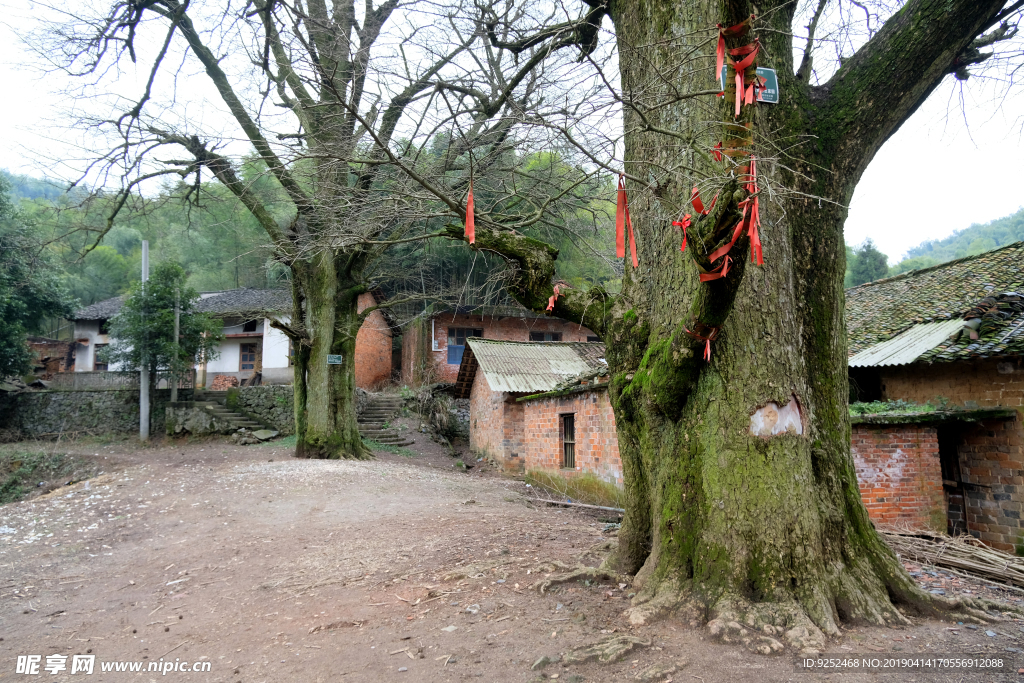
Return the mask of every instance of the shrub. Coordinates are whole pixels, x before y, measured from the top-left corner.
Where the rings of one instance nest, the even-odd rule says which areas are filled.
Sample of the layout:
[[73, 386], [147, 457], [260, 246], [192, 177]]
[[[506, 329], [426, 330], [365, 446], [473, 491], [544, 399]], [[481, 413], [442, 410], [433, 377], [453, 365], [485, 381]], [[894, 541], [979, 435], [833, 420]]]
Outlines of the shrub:
[[525, 482], [559, 499], [568, 499], [574, 502], [618, 508], [624, 508], [625, 492], [620, 487], [589, 472], [567, 476], [557, 472], [545, 470], [531, 470], [526, 473]]

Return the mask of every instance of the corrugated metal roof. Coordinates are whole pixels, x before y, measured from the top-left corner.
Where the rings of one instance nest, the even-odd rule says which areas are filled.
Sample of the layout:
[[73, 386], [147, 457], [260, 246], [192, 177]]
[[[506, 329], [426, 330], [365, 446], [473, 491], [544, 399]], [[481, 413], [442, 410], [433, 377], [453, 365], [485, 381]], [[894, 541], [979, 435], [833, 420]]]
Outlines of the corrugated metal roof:
[[965, 321], [958, 319], [916, 325], [888, 340], [872, 346], [851, 357], [848, 363], [850, 367], [865, 367], [902, 365], [911, 363], [919, 357], [944, 342], [952, 334], [963, 326]]
[[515, 392], [538, 392], [551, 390], [568, 378], [606, 366], [603, 358], [605, 345], [600, 342], [518, 342], [472, 338], [467, 341], [480, 368], [483, 372], [492, 391]]

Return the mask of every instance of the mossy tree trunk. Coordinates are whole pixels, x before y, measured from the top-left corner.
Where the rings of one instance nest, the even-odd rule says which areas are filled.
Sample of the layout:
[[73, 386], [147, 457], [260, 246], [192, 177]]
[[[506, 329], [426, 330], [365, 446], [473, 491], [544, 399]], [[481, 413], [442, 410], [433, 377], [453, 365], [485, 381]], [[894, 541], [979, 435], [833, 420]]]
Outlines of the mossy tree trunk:
[[[708, 0], [616, 0], [610, 7], [618, 42], [625, 116], [625, 169], [639, 248], [639, 269], [627, 262], [621, 296], [573, 291], [557, 300], [555, 314], [580, 321], [603, 333], [612, 376], [611, 393], [629, 499], [615, 562], [642, 588], [630, 618], [639, 623], [664, 610], [686, 605], [713, 622], [711, 631], [765, 652], [781, 649], [780, 639], [799, 649], [815, 647], [843, 621], [886, 623], [905, 619], [893, 605], [933, 614], [945, 606], [919, 590], [875, 531], [862, 504], [850, 450], [843, 284], [845, 265], [843, 226], [855, 184], [877, 150], [937, 85], [972, 39], [989, 26], [1002, 1], [909, 1], [825, 86], [813, 87], [794, 75], [791, 38], [794, 3]], [[679, 96], [713, 88], [715, 24], [734, 25], [757, 12], [749, 34], [726, 39], [729, 49], [761, 39], [759, 64], [777, 70], [782, 102], [745, 107], [735, 120], [730, 86], [724, 99]], [[750, 194], [729, 175], [753, 153], [758, 161], [764, 266], [751, 265], [745, 235], [730, 251], [733, 263], [725, 278], [701, 283], [697, 276], [716, 267], [704, 256], [727, 241]], [[551, 290], [534, 284], [544, 279], [543, 252], [527, 242], [478, 233], [477, 246], [505, 253], [521, 263], [518, 298], [533, 309]], [[686, 253], [680, 251], [681, 233], [670, 224], [690, 212], [690, 190], [699, 184], [706, 205], [716, 192], [720, 198], [708, 217], [693, 220]], [[705, 361], [706, 343], [693, 334], [721, 328]], [[732, 155], [716, 162], [709, 151], [721, 140]], [[789, 416], [791, 428], [773, 433], [770, 425]], [[911, 170], [906, 187], [921, 186], [921, 172]]]
[[[297, 441], [296, 456], [308, 458], [367, 458], [371, 454], [362, 443], [357, 424], [355, 406], [355, 358], [356, 336], [365, 316], [357, 311], [358, 297], [368, 289], [345, 266], [351, 266], [353, 259], [333, 257], [329, 252], [323, 252], [303, 263], [294, 265], [293, 298], [301, 328], [312, 332], [302, 336], [296, 335], [294, 362], [295, 417]], [[341, 363], [329, 363], [329, 356], [340, 356]]]

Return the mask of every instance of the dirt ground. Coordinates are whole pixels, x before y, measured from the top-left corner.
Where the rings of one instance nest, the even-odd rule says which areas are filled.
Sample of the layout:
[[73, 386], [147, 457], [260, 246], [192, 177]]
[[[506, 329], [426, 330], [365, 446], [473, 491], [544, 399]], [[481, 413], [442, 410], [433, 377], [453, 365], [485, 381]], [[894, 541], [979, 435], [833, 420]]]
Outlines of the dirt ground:
[[[129, 441], [80, 441], [58, 447], [96, 460], [103, 474], [0, 510], [0, 681], [35, 680], [278, 682], [381, 681], [620, 681], [633, 680], [716, 681], [1022, 681], [1024, 624], [1011, 620], [979, 627], [919, 619], [906, 628], [855, 627], [828, 645], [833, 657], [982, 654], [1006, 660], [1004, 672], [829, 673], [800, 671], [794, 655], [762, 656], [711, 640], [704, 628], [671, 618], [633, 629], [622, 614], [629, 603], [629, 585], [569, 583], [543, 595], [528, 588], [546, 573], [543, 560], [598, 562], [589, 550], [615, 538], [601, 516], [530, 504], [524, 485], [475, 462], [469, 473], [456, 470], [447, 451], [417, 432], [412, 420], [403, 422], [416, 439], [411, 456], [385, 453], [369, 462], [298, 461], [279, 443], [240, 447], [221, 439], [160, 442], [144, 449]], [[646, 641], [617, 662], [565, 666], [558, 660], [570, 649], [622, 634]], [[1024, 594], [912, 565], [927, 589], [1020, 601]], [[208, 673], [102, 673], [102, 661], [167, 662], [210, 662]], [[67, 672], [31, 676], [15, 673], [17, 655], [69, 655]], [[90, 653], [97, 657], [93, 677], [70, 673], [70, 655]], [[56, 448], [50, 443], [9, 445], [2, 448]], [[557, 661], [532, 670], [542, 656]]]

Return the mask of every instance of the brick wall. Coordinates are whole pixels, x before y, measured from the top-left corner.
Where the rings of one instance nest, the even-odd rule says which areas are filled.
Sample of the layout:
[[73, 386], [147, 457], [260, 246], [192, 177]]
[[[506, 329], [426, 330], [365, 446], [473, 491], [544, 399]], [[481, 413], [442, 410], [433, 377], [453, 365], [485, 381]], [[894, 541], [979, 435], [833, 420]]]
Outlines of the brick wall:
[[[356, 360], [355, 377], [357, 387], [369, 390], [377, 388], [390, 380], [392, 369], [392, 333], [380, 310], [370, 313], [358, 331], [356, 338], [355, 356]], [[365, 293], [359, 296], [358, 305], [359, 313], [376, 303], [371, 293]]]
[[[1019, 414], [1015, 420], [991, 420], [963, 427], [955, 439], [962, 486], [946, 490], [949, 521], [962, 529], [965, 522], [968, 533], [997, 548], [1012, 551], [1024, 542], [1024, 530], [1020, 522], [1024, 500], [1024, 427]], [[961, 407], [1008, 407], [1021, 408], [1024, 404], [1024, 368], [1019, 361], [976, 360], [962, 362], [926, 365], [922, 364], [882, 369], [883, 398], [907, 400], [918, 403], [933, 402], [943, 398]]]
[[597, 390], [556, 397], [537, 399], [524, 402], [524, 423], [525, 469], [562, 470], [561, 416], [567, 413], [575, 413], [576, 472], [589, 471], [608, 481], [623, 484], [622, 468], [612, 408], [606, 390]]
[[1021, 421], [1019, 417], [1013, 420], [987, 420], [963, 430], [958, 445], [958, 451], [968, 532], [991, 546], [1012, 552], [1024, 542], [1024, 530], [1021, 525], [1022, 497], [1024, 490], [1024, 458], [1021, 451]]
[[[447, 364], [447, 336], [449, 327], [483, 329], [483, 338], [517, 341], [529, 341], [530, 332], [558, 332], [562, 334], [562, 341], [587, 341], [588, 336], [596, 336], [592, 331], [575, 323], [556, 318], [536, 318], [498, 317], [449, 313], [438, 315], [433, 321], [433, 346], [431, 342], [431, 321], [426, 320], [413, 336], [407, 332], [403, 337], [403, 382], [410, 385], [437, 382], [454, 382], [458, 373], [458, 364]], [[426, 366], [418, 375], [415, 368]], [[426, 362], [420, 360], [426, 356]]]
[[470, 396], [470, 448], [473, 453], [487, 457], [508, 470], [517, 471], [522, 470], [524, 453], [523, 436], [524, 405], [515, 401], [516, 395], [491, 390], [483, 372], [478, 372], [474, 381]]
[[870, 517], [875, 523], [905, 525], [917, 528], [927, 528], [942, 532], [946, 531], [946, 519], [937, 431], [936, 427], [919, 425], [870, 425], [858, 424], [853, 426], [851, 444], [861, 495]]
[[908, 400], [917, 403], [935, 402], [939, 397], [944, 398], [962, 407], [1024, 407], [1024, 369], [1017, 363], [992, 360], [977, 360], [968, 362], [925, 364], [915, 364], [882, 369], [882, 389], [884, 398]]

